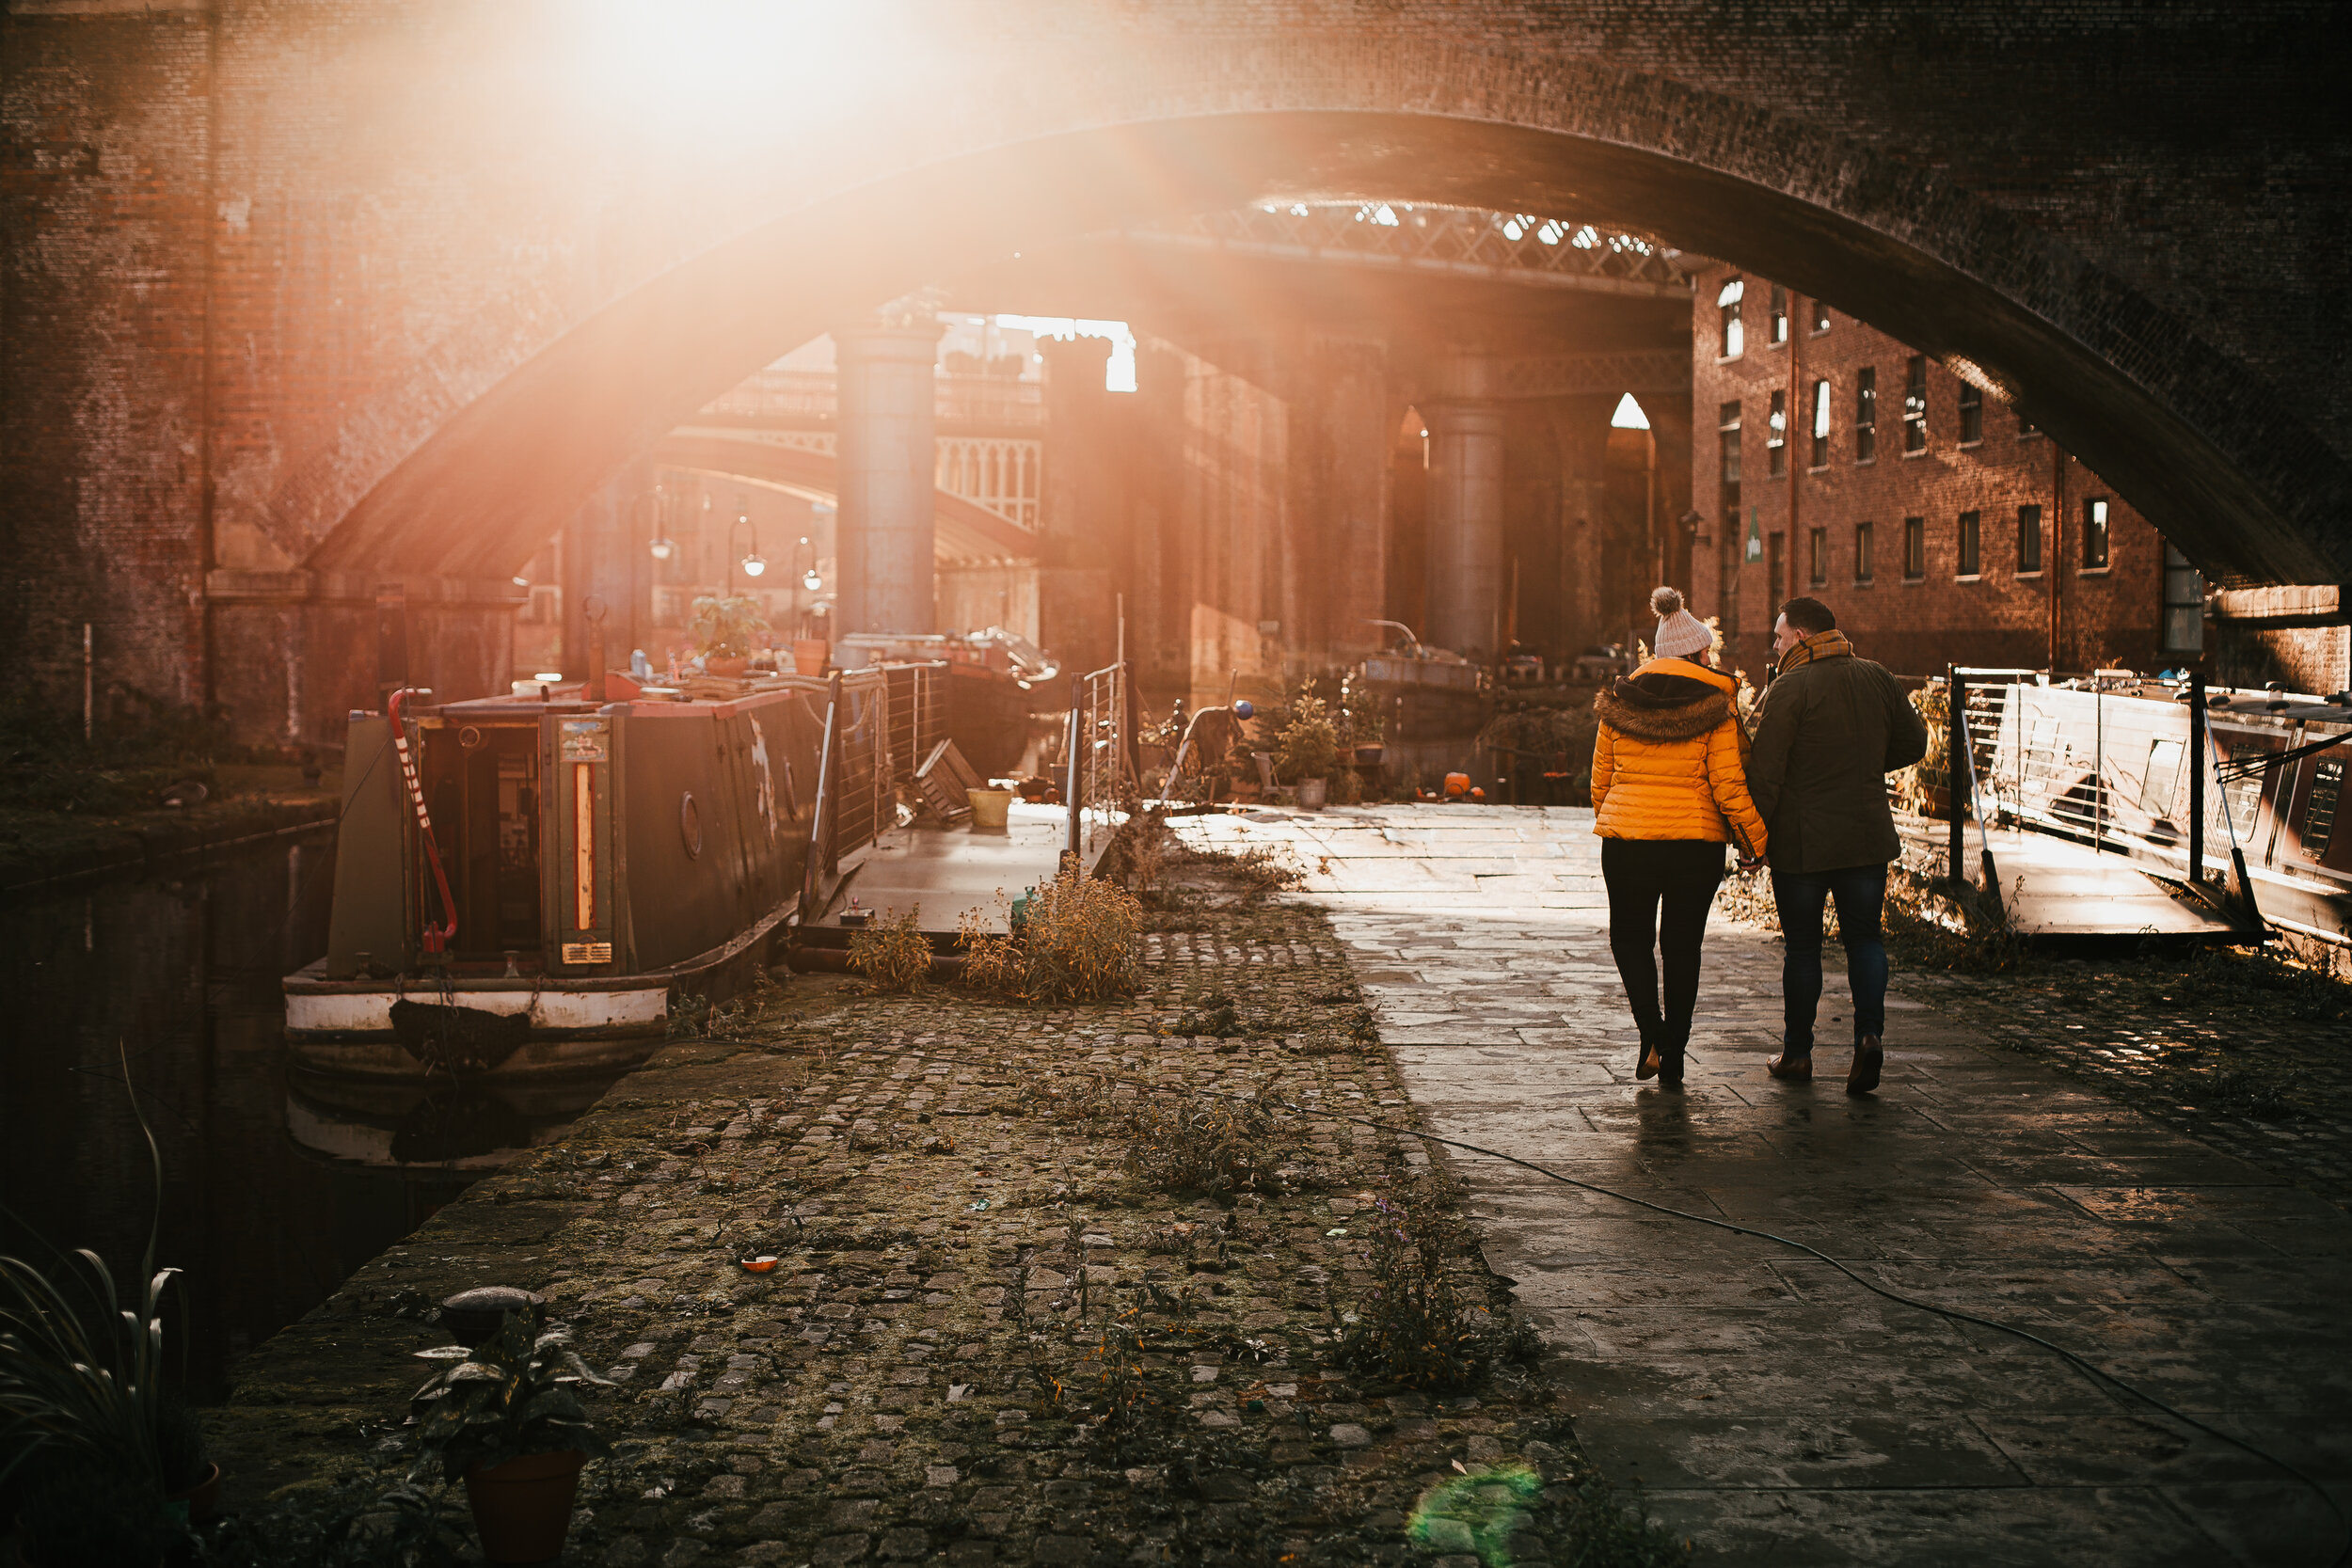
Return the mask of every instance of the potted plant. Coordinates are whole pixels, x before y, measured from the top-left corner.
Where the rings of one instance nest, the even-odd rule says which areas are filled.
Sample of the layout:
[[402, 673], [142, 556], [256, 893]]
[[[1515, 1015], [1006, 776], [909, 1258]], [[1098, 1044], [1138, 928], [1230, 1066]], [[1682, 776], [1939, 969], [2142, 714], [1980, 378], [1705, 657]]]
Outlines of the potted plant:
[[748, 668], [752, 651], [772, 634], [759, 601], [746, 595], [697, 596], [690, 609], [689, 626], [708, 673], [724, 677], [740, 677]]
[[1338, 738], [1329, 705], [1315, 694], [1315, 682], [1311, 678], [1303, 683], [1277, 736], [1276, 765], [1279, 778], [1295, 786], [1297, 802], [1302, 808], [1316, 809], [1324, 805], [1327, 777], [1338, 757]]
[[[103, 1259], [85, 1248], [63, 1258], [53, 1272], [15, 1257], [0, 1256], [0, 1487], [22, 1495], [20, 1531], [25, 1559], [37, 1568], [100, 1560], [137, 1561], [159, 1556], [169, 1530], [167, 1499], [193, 1503], [218, 1470], [207, 1463], [193, 1415], [165, 1393], [163, 1295], [179, 1270], [154, 1266], [160, 1227], [152, 1219], [141, 1268], [145, 1287], [128, 1302]], [[150, 1133], [156, 1216], [162, 1210], [163, 1172]], [[148, 1130], [135, 1100], [132, 1106], [143, 1134]]]
[[568, 1331], [559, 1323], [539, 1332], [527, 1313], [509, 1313], [499, 1331], [470, 1352], [456, 1346], [421, 1354], [450, 1361], [411, 1400], [418, 1429], [420, 1474], [437, 1466], [445, 1481], [465, 1483], [485, 1557], [494, 1563], [552, 1561], [563, 1550], [581, 1469], [588, 1456], [609, 1452], [572, 1386], [582, 1382], [610, 1386], [573, 1351]]

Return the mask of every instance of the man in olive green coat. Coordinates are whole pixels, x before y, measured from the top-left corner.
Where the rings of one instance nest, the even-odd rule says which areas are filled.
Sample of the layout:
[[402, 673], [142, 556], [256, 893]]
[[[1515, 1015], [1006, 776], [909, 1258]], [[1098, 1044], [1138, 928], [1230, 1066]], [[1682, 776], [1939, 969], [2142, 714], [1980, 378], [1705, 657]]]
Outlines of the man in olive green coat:
[[1851, 1095], [1875, 1090], [1882, 1073], [1887, 960], [1880, 928], [1888, 864], [1901, 853], [1887, 801], [1884, 774], [1920, 761], [1927, 750], [1927, 727], [1885, 668], [1855, 656], [1826, 604], [1801, 596], [1786, 602], [1774, 627], [1775, 673], [1762, 701], [1747, 771], [1748, 791], [1767, 827], [1774, 900], [1784, 938], [1784, 1048], [1768, 1069], [1776, 1079], [1810, 1080], [1814, 1024], [1821, 985], [1822, 916], [1827, 900], [1836, 899], [1852, 995], [1855, 1050], [1846, 1086]]

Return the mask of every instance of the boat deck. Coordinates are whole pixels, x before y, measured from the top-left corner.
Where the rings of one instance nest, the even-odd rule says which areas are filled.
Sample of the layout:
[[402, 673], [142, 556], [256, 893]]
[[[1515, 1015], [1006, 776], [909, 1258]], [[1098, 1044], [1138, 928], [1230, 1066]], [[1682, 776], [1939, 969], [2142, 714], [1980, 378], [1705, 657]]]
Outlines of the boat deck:
[[[2173, 896], [2143, 868], [2122, 854], [2096, 852], [2089, 846], [2033, 832], [2011, 829], [1989, 829], [1986, 833], [2002, 901], [2015, 928], [2025, 934], [2075, 936], [2149, 934], [2197, 936], [2227, 942], [2239, 936], [2235, 927], [2219, 914]], [[1977, 828], [1968, 827], [1969, 848], [1977, 848]]]
[[[968, 911], [979, 911], [986, 932], [1007, 934], [1010, 902], [1030, 886], [1052, 880], [1068, 833], [1068, 814], [1062, 806], [1031, 805], [1015, 800], [1005, 832], [939, 827], [929, 822], [890, 830], [876, 841], [861, 866], [836, 891], [818, 926], [836, 927], [850, 898], [880, 916], [919, 909], [919, 928], [931, 935], [954, 934]], [[1111, 840], [1111, 823], [1090, 823], [1080, 853], [1087, 871], [1091, 872]]]

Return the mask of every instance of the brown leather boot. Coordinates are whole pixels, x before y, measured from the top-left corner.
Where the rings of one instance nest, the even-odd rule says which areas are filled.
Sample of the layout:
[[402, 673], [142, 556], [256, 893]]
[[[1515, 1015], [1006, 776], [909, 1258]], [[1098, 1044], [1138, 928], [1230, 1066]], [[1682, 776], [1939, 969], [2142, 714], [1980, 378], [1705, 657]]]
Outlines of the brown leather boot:
[[1864, 1036], [1857, 1042], [1845, 1090], [1849, 1095], [1859, 1095], [1874, 1091], [1880, 1084], [1883, 1061], [1883, 1049], [1879, 1036]]
[[1810, 1053], [1801, 1056], [1791, 1057], [1784, 1047], [1784, 1054], [1769, 1061], [1767, 1065], [1769, 1074], [1775, 1079], [1798, 1082], [1809, 1082], [1814, 1074]]

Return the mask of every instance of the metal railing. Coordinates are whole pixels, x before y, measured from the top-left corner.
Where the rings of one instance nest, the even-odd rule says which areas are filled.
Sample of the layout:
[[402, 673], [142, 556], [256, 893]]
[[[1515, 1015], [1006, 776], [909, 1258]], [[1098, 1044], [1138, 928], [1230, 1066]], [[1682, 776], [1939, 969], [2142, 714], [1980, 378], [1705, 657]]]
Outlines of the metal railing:
[[888, 695], [887, 769], [892, 785], [914, 790], [916, 771], [946, 733], [946, 661], [941, 660], [918, 664], [885, 666], [883, 672]]
[[1064, 792], [1069, 810], [1067, 850], [1091, 852], [1097, 842], [1117, 830], [1116, 811], [1140, 793], [1133, 751], [1132, 693], [1128, 664], [1123, 659], [1101, 670], [1073, 677], [1072, 705], [1066, 738]]
[[2169, 684], [2106, 672], [2069, 679], [2042, 672], [1958, 667], [1947, 675], [1951, 875], [1963, 875], [1964, 820], [1976, 818], [1981, 853], [1987, 828], [2029, 830], [2162, 865], [2186, 881], [2221, 881], [2251, 918], [2247, 858], [2266, 859], [2254, 841], [2271, 783], [2280, 772], [2264, 762], [2309, 726], [2274, 719], [2268, 703], [2244, 718], [2211, 706], [2201, 676]]

